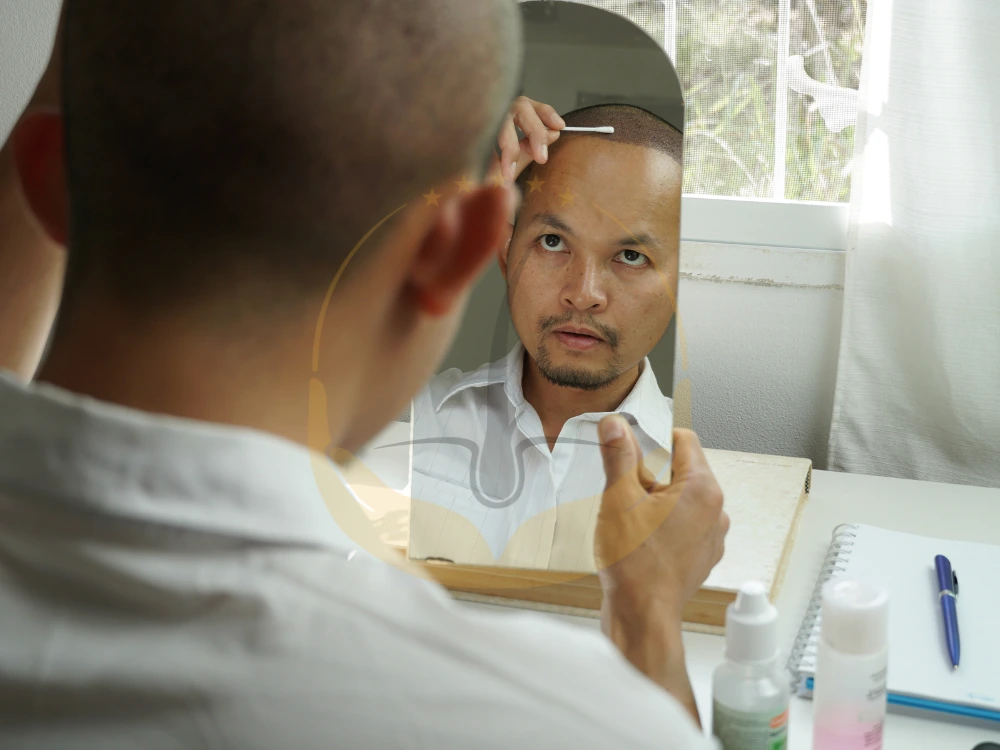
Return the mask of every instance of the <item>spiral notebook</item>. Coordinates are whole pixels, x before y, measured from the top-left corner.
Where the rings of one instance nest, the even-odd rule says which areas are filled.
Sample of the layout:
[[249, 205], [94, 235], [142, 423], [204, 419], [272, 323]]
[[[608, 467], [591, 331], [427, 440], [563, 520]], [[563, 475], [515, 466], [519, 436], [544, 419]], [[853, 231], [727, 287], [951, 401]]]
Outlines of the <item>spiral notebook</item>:
[[[836, 529], [810, 604], [794, 645], [788, 666], [794, 676], [799, 695], [811, 696], [821, 622], [821, 586], [833, 577], [862, 578], [885, 585], [889, 592], [889, 662], [887, 676], [888, 704], [912, 711], [927, 711], [980, 720], [1000, 722], [1000, 546], [930, 538], [864, 525], [843, 525]], [[959, 579], [958, 616], [961, 645], [960, 668], [954, 671], [947, 655], [934, 561], [936, 554], [948, 556]]]

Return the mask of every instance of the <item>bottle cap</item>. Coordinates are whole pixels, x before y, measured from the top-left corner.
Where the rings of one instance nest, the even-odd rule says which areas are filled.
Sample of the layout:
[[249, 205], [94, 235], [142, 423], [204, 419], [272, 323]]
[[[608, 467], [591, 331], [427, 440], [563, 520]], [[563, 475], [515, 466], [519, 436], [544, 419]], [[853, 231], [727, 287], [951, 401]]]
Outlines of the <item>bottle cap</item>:
[[765, 586], [758, 581], [751, 581], [743, 584], [739, 589], [736, 600], [727, 606], [726, 617], [726, 658], [739, 662], [769, 662], [778, 655], [777, 626], [778, 613], [776, 608], [770, 603]]
[[873, 583], [835, 578], [824, 584], [822, 591], [821, 638], [839, 652], [858, 655], [867, 655], [879, 652], [887, 646], [888, 616], [888, 590]]

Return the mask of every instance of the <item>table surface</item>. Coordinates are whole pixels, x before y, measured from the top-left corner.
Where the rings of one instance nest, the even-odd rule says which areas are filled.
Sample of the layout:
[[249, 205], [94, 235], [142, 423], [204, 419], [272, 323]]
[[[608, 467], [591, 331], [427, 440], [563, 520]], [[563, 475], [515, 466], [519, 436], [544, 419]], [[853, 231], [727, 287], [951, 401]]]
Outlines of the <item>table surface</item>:
[[[811, 596], [834, 528], [841, 523], [865, 523], [911, 533], [961, 540], [1000, 544], [1000, 490], [820, 471], [814, 471], [810, 498], [804, 511], [785, 580], [778, 599], [782, 644], [789, 648]], [[890, 713], [885, 723], [884, 750], [912, 750], [917, 747], [938, 750], [970, 750], [983, 741], [1000, 742], [1000, 730]], [[711, 675], [723, 659], [724, 637], [685, 632], [684, 637], [688, 667], [704, 726], [711, 726]], [[793, 697], [790, 715], [789, 746], [792, 750], [812, 749], [812, 701]], [[599, 628], [597, 620], [561, 615], [547, 615], [584, 627]], [[500, 610], [505, 608], [489, 605], [467, 603], [471, 606]]]

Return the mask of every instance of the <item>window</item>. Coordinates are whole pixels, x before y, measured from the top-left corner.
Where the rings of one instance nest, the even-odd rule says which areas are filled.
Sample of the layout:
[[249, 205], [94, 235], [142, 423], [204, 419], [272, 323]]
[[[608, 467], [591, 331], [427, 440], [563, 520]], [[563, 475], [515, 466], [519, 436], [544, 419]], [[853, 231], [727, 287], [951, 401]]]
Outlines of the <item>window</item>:
[[674, 62], [686, 97], [684, 239], [837, 249], [845, 248], [857, 98], [867, 0], [574, 0], [624, 15], [663, 45]]
[[687, 99], [687, 149], [684, 192], [719, 196], [843, 202], [849, 199], [854, 123], [863, 38], [865, 0], [678, 0], [678, 41], [675, 61]]

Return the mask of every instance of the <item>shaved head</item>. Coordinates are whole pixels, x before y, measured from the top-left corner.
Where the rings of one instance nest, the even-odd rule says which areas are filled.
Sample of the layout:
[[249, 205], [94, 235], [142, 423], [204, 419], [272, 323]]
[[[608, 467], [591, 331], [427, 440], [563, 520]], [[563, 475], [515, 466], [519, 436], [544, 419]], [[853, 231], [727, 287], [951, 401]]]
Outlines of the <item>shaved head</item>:
[[69, 287], [97, 277], [121, 303], [138, 309], [167, 306], [245, 287], [289, 300], [326, 288], [358, 241], [385, 216], [429, 186], [473, 165], [485, 166], [501, 122], [516, 92], [521, 48], [520, 23], [515, 3], [505, 0], [283, 0], [67, 0], [64, 90], [71, 225]]
[[683, 160], [683, 136], [678, 130], [659, 117], [638, 107], [620, 104], [594, 105], [565, 114], [564, 119], [567, 126], [582, 127], [596, 127], [611, 124], [615, 129], [614, 133], [591, 136], [618, 143], [641, 146], [657, 150], [670, 156], [680, 164]]
[[[683, 137], [681, 132], [656, 115], [635, 106], [620, 104], [602, 104], [575, 110], [562, 116], [566, 126], [581, 127], [614, 126], [614, 133], [606, 134], [567, 133], [560, 136], [560, 141], [566, 138], [597, 138], [603, 141], [650, 148], [670, 156], [683, 168]], [[532, 162], [516, 180], [521, 187], [532, 178], [536, 163]], [[556, 149], [560, 146], [558, 140], [552, 148]]]

